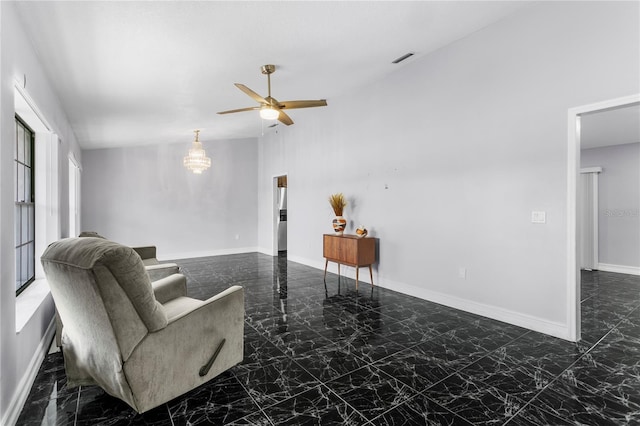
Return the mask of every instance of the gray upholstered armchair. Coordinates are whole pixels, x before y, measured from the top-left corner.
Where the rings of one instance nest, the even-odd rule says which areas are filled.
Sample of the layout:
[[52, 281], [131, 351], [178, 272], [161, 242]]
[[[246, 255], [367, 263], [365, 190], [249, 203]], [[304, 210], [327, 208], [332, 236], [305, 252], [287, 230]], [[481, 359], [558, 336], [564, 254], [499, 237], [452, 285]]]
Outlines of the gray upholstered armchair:
[[243, 360], [244, 295], [242, 287], [234, 286], [207, 300], [202, 301], [186, 297], [186, 280], [183, 275], [175, 274], [155, 282], [153, 287], [140, 257], [133, 249], [108, 240], [88, 237], [64, 239], [51, 244], [41, 258], [57, 309], [63, 323], [62, 344], [68, 386], [97, 384], [110, 394], [123, 400], [138, 412], [145, 412], [202, 384]]
[[179, 273], [179, 266], [175, 263], [161, 263], [157, 260], [156, 253], [156, 246], [144, 246], [142, 247], [132, 247], [134, 251], [136, 251], [141, 258], [151, 281], [155, 281], [176, 273]]
[[[175, 263], [161, 263], [157, 260], [156, 251], [157, 251], [156, 246], [143, 246], [141, 247], [132, 247], [140, 256], [152, 282], [166, 277], [179, 272], [179, 266]], [[79, 237], [92, 237], [105, 239], [107, 238], [94, 231], [82, 231], [79, 235]]]

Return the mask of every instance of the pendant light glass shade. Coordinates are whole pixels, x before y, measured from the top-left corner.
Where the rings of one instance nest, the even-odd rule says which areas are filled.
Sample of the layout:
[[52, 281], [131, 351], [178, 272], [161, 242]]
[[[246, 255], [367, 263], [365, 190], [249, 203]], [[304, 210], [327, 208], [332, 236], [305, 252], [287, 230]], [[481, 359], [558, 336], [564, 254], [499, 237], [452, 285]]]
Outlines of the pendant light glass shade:
[[270, 120], [274, 120], [278, 118], [279, 116], [279, 111], [270, 106], [265, 106], [260, 109], [260, 115], [262, 119]]
[[188, 155], [184, 157], [183, 164], [186, 168], [192, 171], [196, 174], [200, 174], [211, 166], [211, 159], [207, 157], [205, 152], [199, 139], [199, 134], [200, 130], [195, 130], [195, 139], [192, 145], [192, 149], [189, 149]]

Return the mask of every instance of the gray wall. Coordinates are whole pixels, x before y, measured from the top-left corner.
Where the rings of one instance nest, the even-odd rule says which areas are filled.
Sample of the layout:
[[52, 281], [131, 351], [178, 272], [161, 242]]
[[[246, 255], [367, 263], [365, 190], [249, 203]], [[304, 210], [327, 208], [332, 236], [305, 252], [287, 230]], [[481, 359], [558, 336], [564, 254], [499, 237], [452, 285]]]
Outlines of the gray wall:
[[[322, 233], [331, 233], [332, 214], [326, 197], [333, 192], [344, 192], [350, 202], [345, 211], [349, 234], [362, 223], [379, 239], [380, 259], [375, 276], [379, 285], [566, 338], [568, 331], [567, 188], [567, 112], [570, 108], [640, 92], [639, 3], [623, 2], [541, 2], [436, 52], [405, 65], [385, 79], [342, 98], [328, 99], [329, 107], [292, 112], [296, 125], [266, 135], [260, 143], [259, 204], [259, 244], [265, 252], [272, 249], [272, 176], [288, 172], [289, 193], [288, 258], [323, 269]], [[546, 211], [547, 224], [531, 224], [531, 211]], [[467, 279], [457, 278], [460, 267], [467, 268]]]
[[198, 176], [183, 167], [182, 160], [190, 147], [192, 135], [187, 135], [183, 143], [167, 145], [83, 151], [82, 194], [82, 229], [96, 231], [108, 238], [129, 245], [157, 245], [159, 258], [167, 259], [256, 250], [257, 244], [257, 139], [212, 141], [202, 140], [207, 156], [212, 157], [212, 167]]
[[599, 262], [610, 265], [640, 268], [640, 143], [627, 144], [581, 150], [581, 167], [601, 166], [603, 170], [598, 179], [599, 193], [599, 218], [598, 222]]

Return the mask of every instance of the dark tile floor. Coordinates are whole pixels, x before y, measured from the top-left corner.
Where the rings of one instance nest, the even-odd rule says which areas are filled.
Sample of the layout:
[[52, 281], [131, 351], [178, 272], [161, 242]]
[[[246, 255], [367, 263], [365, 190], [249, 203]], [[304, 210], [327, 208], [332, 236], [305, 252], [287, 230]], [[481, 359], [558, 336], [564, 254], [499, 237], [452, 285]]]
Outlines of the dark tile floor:
[[539, 425], [605, 425], [640, 424], [640, 277], [600, 272], [583, 272], [583, 341], [575, 344], [380, 288], [362, 285], [356, 294], [353, 281], [330, 276], [325, 290], [322, 271], [277, 258], [254, 253], [177, 261], [188, 278], [190, 296], [204, 299], [235, 283], [244, 286], [246, 299], [245, 362], [188, 394], [138, 416], [128, 406], [95, 387], [67, 388], [61, 353], [47, 355], [18, 422], [22, 425], [327, 425], [456, 425], [479, 424]]

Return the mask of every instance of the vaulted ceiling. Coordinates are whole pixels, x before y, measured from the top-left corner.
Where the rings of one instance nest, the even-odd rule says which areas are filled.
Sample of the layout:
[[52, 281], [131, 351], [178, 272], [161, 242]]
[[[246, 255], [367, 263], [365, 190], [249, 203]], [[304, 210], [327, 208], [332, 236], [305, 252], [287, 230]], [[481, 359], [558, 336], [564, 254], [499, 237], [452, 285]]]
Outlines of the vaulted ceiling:
[[[54, 86], [80, 144], [85, 149], [192, 141], [192, 129], [201, 129], [201, 140], [260, 136], [265, 127], [256, 111], [217, 116], [218, 111], [257, 105], [232, 83], [243, 83], [264, 97], [267, 93], [267, 83], [259, 68], [265, 64], [275, 64], [278, 69], [272, 77], [272, 93], [278, 99], [327, 99], [330, 108], [332, 99], [380, 79], [417, 59], [491, 24], [528, 5], [524, 2], [474, 1], [468, 2], [446, 1], [193, 1], [93, 2], [37, 1], [15, 3], [21, 20]], [[291, 110], [290, 115], [295, 122], [302, 122], [315, 109]], [[409, 52], [416, 54], [400, 64], [392, 64], [393, 60]]]

